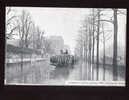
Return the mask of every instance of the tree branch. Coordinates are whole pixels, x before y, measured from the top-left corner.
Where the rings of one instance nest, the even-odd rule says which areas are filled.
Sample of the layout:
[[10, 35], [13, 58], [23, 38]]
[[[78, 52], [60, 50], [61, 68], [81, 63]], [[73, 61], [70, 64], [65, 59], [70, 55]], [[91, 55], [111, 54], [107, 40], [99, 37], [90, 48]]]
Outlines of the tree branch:
[[[99, 20], [100, 21], [108, 22], [114, 24], [114, 21], [104, 19], [100, 19], [102, 20]], [[98, 21], [98, 20], [97, 20], [97, 21]]]
[[7, 25], [9, 25], [11, 20], [17, 17], [15, 16], [13, 16], [7, 20]]
[[7, 35], [12, 35], [12, 33], [19, 27], [17, 26], [15, 27], [12, 29], [11, 28], [11, 32], [7, 33]]

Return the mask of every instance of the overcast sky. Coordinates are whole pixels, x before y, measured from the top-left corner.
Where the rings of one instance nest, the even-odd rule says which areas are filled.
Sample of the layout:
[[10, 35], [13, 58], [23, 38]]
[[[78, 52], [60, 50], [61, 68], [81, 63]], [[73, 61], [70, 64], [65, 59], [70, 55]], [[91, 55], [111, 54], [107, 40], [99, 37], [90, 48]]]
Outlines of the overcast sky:
[[[13, 9], [15, 9], [17, 13], [21, 13], [21, 10], [26, 9], [31, 14], [32, 18], [32, 19], [35, 23], [35, 24], [39, 26], [41, 30], [45, 30], [46, 34], [46, 36], [57, 35], [62, 36], [64, 40], [64, 43], [69, 45], [73, 52], [73, 48], [75, 47], [75, 40], [77, 37], [78, 31], [80, 27], [81, 23], [81, 19], [82, 21], [86, 15], [90, 13], [89, 10], [90, 9], [84, 8], [47, 8], [41, 7], [43, 8], [31, 7], [16, 7]], [[124, 39], [125, 39], [125, 34], [123, 34], [124, 31], [125, 17], [121, 17], [117, 20], [119, 20], [120, 18], [119, 25], [121, 28], [119, 28], [118, 38], [120, 38], [120, 41]]]

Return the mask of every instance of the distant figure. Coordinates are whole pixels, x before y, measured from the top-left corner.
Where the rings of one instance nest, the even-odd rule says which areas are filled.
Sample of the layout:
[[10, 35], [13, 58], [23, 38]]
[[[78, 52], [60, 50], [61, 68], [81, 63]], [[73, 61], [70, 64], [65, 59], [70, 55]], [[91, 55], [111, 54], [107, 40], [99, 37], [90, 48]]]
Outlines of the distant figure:
[[67, 48], [65, 54], [68, 54], [68, 51]]

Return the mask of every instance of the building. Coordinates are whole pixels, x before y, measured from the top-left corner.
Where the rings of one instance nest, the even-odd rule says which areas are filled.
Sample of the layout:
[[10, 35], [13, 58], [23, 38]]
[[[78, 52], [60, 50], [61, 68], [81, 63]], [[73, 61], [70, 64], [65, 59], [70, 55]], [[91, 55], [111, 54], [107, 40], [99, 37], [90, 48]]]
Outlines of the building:
[[64, 47], [64, 40], [62, 36], [50, 36], [49, 39], [51, 42], [51, 49], [52, 47], [55, 53], [56, 54], [60, 54], [60, 49], [61, 51]]

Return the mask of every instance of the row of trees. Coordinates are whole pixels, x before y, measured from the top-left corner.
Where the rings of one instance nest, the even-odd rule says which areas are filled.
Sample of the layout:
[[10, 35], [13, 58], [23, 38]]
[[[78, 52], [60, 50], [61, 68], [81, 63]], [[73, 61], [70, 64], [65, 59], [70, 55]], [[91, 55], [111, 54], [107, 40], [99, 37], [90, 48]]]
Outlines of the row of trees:
[[[15, 40], [17, 37], [19, 41], [19, 45], [18, 45], [21, 49], [19, 54], [17, 55], [20, 57], [21, 61], [20, 66], [20, 70], [22, 74], [21, 76], [23, 79], [23, 83], [25, 79], [24, 76], [24, 74], [23, 76], [25, 70], [23, 69], [27, 66], [25, 66], [23, 61], [25, 53], [25, 52], [27, 49], [29, 53], [28, 57], [30, 57], [30, 61], [32, 57], [33, 59], [33, 54], [35, 55], [37, 51], [41, 52], [42, 56], [45, 56], [51, 52], [53, 48], [51, 48], [51, 42], [48, 38], [44, 36], [45, 32], [41, 30], [38, 26], [35, 25], [34, 21], [33, 21], [31, 16], [30, 13], [25, 10], [22, 10], [19, 15], [17, 15], [18, 13], [14, 12], [16, 11], [12, 9], [14, 8], [7, 7], [6, 10], [6, 39], [7, 41], [11, 39], [13, 39]], [[16, 50], [18, 50], [17, 48]], [[31, 62], [30, 64], [32, 64]]]
[[18, 37], [20, 41], [19, 44], [20, 47], [22, 48], [26, 48], [39, 49], [46, 53], [45, 54], [49, 52], [51, 48], [50, 49], [50, 44], [51, 44], [49, 40], [44, 36], [45, 32], [41, 30], [38, 26], [35, 25], [34, 21], [33, 21], [31, 16], [30, 13], [25, 10], [22, 10], [21, 14], [17, 15], [16, 14], [15, 10], [13, 8], [9, 7], [7, 7], [6, 10], [6, 37], [7, 41], [9, 39], [15, 39], [15, 37]]
[[[106, 42], [112, 38], [113, 38], [113, 64], [112, 62], [113, 68], [113, 79], [115, 82], [118, 78], [118, 74], [117, 70], [118, 66], [117, 62], [118, 54], [117, 55], [118, 46], [117, 41], [118, 43], [117, 37], [118, 39], [118, 16], [119, 14], [126, 15], [126, 11], [122, 9], [122, 10], [114, 8], [112, 9], [102, 9], [98, 8], [96, 9], [92, 8], [94, 9], [90, 9], [90, 14], [86, 16], [84, 20], [81, 28], [80, 29], [77, 41], [76, 53], [79, 54], [80, 58], [86, 62], [87, 62], [86, 66], [88, 70], [88, 77], [86, 77], [86, 79], [93, 80], [94, 78], [94, 67], [92, 67], [96, 64], [97, 73], [96, 76], [97, 76], [96, 80], [99, 80], [99, 72], [100, 56], [99, 51], [100, 53], [100, 43], [104, 44], [103, 45], [103, 70], [104, 74], [103, 76], [103, 80], [105, 80], [105, 64], [106, 58], [105, 50]], [[108, 28], [106, 27], [110, 25], [112, 25], [112, 27]], [[111, 13], [110, 14], [110, 15], [107, 14]]]

